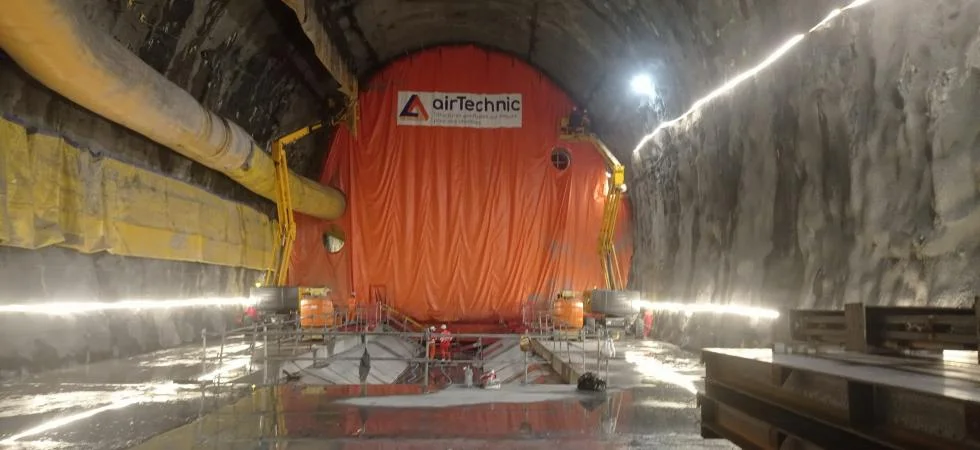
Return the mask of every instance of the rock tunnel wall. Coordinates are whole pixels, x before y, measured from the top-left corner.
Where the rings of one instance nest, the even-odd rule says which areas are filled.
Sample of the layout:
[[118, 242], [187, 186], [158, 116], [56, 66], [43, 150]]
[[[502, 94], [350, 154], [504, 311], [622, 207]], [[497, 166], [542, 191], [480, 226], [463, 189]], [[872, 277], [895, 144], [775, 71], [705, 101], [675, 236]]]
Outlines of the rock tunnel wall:
[[[37, 301], [52, 302], [95, 300], [137, 299], [149, 296], [156, 299], [175, 299], [239, 296], [255, 276], [251, 271], [238, 268], [126, 257], [102, 253], [89, 255], [53, 246], [34, 251], [0, 246], [0, 284], [4, 304], [30, 304]], [[43, 313], [0, 313], [0, 380], [30, 372], [112, 357], [124, 357], [176, 346], [199, 339], [201, 329], [216, 330], [234, 326], [240, 314], [240, 307], [190, 307], [153, 310], [96, 312], [61, 315], [56, 307]]]
[[[218, 114], [236, 121], [262, 145], [277, 135], [316, 121], [325, 114], [327, 86], [309, 84], [309, 72], [319, 67], [296, 59], [299, 52], [274, 17], [282, 12], [267, 9], [282, 2], [207, 0], [156, 0], [133, 2], [106, 0], [84, 0], [86, 14], [146, 62]], [[0, 304], [70, 301], [141, 299], [171, 299], [244, 295], [260, 273], [242, 268], [125, 257], [101, 253], [88, 255], [54, 247], [33, 251], [0, 246]], [[156, 311], [100, 313], [61, 316], [13, 314], [0, 314], [0, 376], [50, 368], [73, 362], [136, 354], [189, 342], [199, 337], [201, 328], [219, 329], [238, 317], [238, 309], [188, 308]], [[96, 155], [117, 159], [206, 189], [229, 200], [244, 203], [267, 214], [274, 214], [273, 205], [222, 175], [69, 102], [35, 82], [0, 51], [0, 114], [25, 126], [59, 136]], [[318, 172], [327, 137], [320, 135], [298, 143], [288, 152], [290, 167], [299, 173]]]
[[[801, 307], [838, 308], [849, 302], [885, 305], [968, 306], [980, 286], [976, 265], [980, 260], [980, 205], [977, 198], [980, 163], [980, 126], [976, 112], [980, 102], [980, 4], [968, 1], [879, 1], [849, 13], [830, 28], [815, 33], [767, 71], [706, 108], [698, 118], [661, 134], [636, 158], [630, 196], [636, 213], [635, 248], [631, 284], [658, 300], [710, 302], [783, 308]], [[663, 318], [662, 334], [692, 345], [707, 345], [764, 339], [763, 334], [709, 317]]]
[[[612, 35], [611, 42], [622, 41], [618, 46], [595, 55], [606, 72], [582, 99], [593, 112], [598, 131], [624, 162], [630, 159], [630, 152], [643, 134], [663, 120], [675, 117], [686, 111], [695, 100], [764, 58], [786, 38], [810, 27], [825, 17], [831, 9], [845, 5], [849, 0], [818, 0], [796, 1], [768, 0], [701, 0], [697, 1], [667, 0], [652, 2], [613, 2], [590, 0], [580, 3], [589, 4]], [[630, 77], [641, 72], [649, 73], [654, 80], [657, 96], [651, 102], [630, 92]], [[543, 65], [555, 64], [550, 59], [542, 58]], [[591, 30], [599, 24], [578, 31]], [[560, 69], [548, 72], [561, 74]], [[564, 2], [572, 6], [577, 2]]]

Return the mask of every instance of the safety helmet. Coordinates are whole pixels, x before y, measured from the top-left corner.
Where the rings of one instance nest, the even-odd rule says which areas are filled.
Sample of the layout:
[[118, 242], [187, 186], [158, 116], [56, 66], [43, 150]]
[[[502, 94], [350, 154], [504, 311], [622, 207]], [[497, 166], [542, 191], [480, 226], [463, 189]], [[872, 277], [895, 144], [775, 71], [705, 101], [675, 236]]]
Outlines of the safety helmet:
[[430, 326], [430, 331], [436, 331], [436, 330], [435, 326]]
[[441, 324], [441, 329], [444, 330], [448, 329], [447, 328], [447, 327], [444, 323], [442, 326]]

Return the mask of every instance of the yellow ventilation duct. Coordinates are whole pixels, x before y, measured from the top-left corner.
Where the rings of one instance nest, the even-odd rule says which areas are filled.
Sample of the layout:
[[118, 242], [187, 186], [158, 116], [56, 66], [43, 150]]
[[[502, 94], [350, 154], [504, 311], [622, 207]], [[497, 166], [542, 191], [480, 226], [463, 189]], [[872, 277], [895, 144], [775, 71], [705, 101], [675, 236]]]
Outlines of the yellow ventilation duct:
[[[225, 174], [255, 193], [272, 200], [276, 198], [275, 172], [273, 162], [240, 126], [207, 110], [189, 94], [152, 69], [111, 36], [90, 23], [79, 9], [82, 2], [71, 0], [4, 0], [0, 17], [0, 47], [27, 72], [47, 87], [78, 104], [202, 164]], [[293, 194], [295, 210], [323, 219], [334, 219], [343, 214], [347, 202], [341, 192], [290, 172], [290, 188]]]

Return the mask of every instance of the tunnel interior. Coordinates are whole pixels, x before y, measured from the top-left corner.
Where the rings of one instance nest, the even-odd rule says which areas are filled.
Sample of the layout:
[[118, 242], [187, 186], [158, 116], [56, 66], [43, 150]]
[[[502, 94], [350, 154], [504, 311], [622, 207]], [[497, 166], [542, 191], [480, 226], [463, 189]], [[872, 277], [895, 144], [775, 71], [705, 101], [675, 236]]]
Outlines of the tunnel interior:
[[[296, 203], [314, 204], [324, 191], [343, 197], [343, 215], [295, 213], [295, 244], [286, 262], [287, 285], [327, 287], [332, 309], [379, 303], [425, 328], [446, 324], [458, 332], [528, 332], [530, 304], [603, 286], [603, 261], [596, 253], [613, 173], [598, 144], [568, 140], [562, 124], [576, 111], [586, 111], [589, 131], [624, 166], [623, 200], [609, 238], [626, 290], [638, 293], [653, 314], [650, 336], [694, 352], [710, 347], [767, 347], [775, 341], [771, 317], [796, 309], [844, 310], [845, 306], [968, 308], [977, 298], [980, 251], [980, 126], [973, 112], [980, 98], [980, 4], [967, 0], [705, 0], [338, 0], [15, 0], [0, 10], [0, 121], [0, 380], [24, 380], [103, 361], [133, 358], [200, 344], [203, 335], [246, 326], [251, 290], [266, 286], [281, 250], [274, 161], [277, 138], [315, 124], [319, 127], [284, 149]], [[91, 75], [57, 70], [58, 60], [91, 62]], [[57, 58], [64, 41], [91, 51]], [[168, 115], [178, 127], [146, 119]], [[81, 79], [96, 80], [87, 97]], [[105, 110], [132, 112], [110, 119]]]

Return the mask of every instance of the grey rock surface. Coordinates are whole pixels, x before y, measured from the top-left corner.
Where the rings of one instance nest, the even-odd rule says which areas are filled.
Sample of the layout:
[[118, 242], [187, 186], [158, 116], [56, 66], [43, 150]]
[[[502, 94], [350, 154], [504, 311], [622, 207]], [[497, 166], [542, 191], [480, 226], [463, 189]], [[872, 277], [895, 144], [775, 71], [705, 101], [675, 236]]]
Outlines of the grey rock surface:
[[[56, 302], [83, 302], [152, 299], [165, 300], [215, 297], [244, 296], [257, 274], [245, 269], [208, 265], [125, 257], [105, 254], [86, 255], [60, 248], [47, 248], [33, 251], [0, 246], [0, 289], [3, 304], [32, 304]], [[234, 327], [240, 318], [242, 307], [194, 307], [132, 311], [128, 310], [76, 313], [54, 310], [43, 313], [0, 313], [0, 379], [19, 377], [27, 373], [113, 358], [120, 358], [178, 346], [200, 340], [200, 330], [216, 331]]]
[[[980, 259], [980, 209], [977, 202], [980, 125], [975, 110], [980, 100], [980, 6], [977, 2], [908, 0], [899, 2], [875, 2], [848, 13], [831, 27], [815, 33], [767, 71], [706, 107], [698, 117], [659, 135], [633, 162], [630, 197], [635, 210], [635, 253], [631, 276], [631, 285], [658, 300], [712, 302], [787, 308], [798, 307], [837, 308], [850, 302], [885, 305], [923, 305], [962, 306], [970, 304], [980, 284], [975, 267]], [[681, 321], [688, 327], [722, 322], [712, 317]]]

